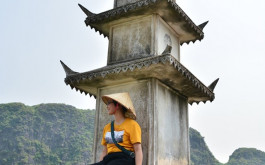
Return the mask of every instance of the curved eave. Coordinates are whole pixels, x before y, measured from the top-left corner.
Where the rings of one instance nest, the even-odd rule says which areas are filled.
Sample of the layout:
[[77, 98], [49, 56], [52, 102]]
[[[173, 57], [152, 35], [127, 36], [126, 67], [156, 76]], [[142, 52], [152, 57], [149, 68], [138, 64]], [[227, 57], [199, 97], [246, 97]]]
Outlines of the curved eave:
[[202, 83], [188, 70], [172, 56], [169, 54], [165, 54], [167, 55], [155, 56], [114, 65], [107, 66], [91, 71], [82, 73], [78, 73], [66, 76], [65, 81], [66, 84], [71, 86], [71, 88], [86, 94], [96, 97], [97, 91], [98, 88], [110, 85], [113, 85], [125, 82], [129, 82], [135, 80], [139, 80], [149, 78], [155, 78], [159, 80], [180, 94], [180, 95], [185, 96], [190, 104], [209, 101], [213, 101], [215, 97], [214, 93], [207, 87]]
[[200, 41], [204, 38], [204, 34], [201, 28], [198, 27], [176, 3], [170, 0], [142, 0], [137, 2], [119, 7], [108, 11], [97, 14], [86, 14], [88, 15], [85, 21], [86, 25], [89, 26], [97, 32], [97, 31], [105, 37], [109, 37], [109, 33], [110, 25], [113, 21], [121, 20], [122, 19], [126, 19], [130, 17], [134, 17], [153, 14], [156, 13], [166, 22], [174, 29], [180, 30], [179, 27], [181, 27], [181, 32], [180, 36], [184, 36], [181, 40], [181, 44], [185, 43], [189, 44], [190, 42], [194, 42], [198, 40]]

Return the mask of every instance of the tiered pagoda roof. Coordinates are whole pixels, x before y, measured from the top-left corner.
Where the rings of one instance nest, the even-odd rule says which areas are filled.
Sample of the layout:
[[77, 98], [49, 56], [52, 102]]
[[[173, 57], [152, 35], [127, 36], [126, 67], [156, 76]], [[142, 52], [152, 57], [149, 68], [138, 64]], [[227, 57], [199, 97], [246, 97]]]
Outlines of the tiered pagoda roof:
[[79, 5], [84, 12], [87, 16], [85, 22], [87, 26], [89, 26], [105, 36], [105, 37], [109, 37], [109, 33], [111, 24], [117, 21], [120, 21], [124, 19], [148, 15], [157, 14], [175, 30], [180, 36], [180, 42], [181, 44], [185, 43], [194, 42], [197, 40], [201, 41], [204, 37], [203, 29], [205, 25], [205, 23], [198, 26], [190, 19], [187, 15], [174, 1], [168, 0], [141, 0], [134, 3], [129, 4], [119, 7], [97, 14], [91, 12], [81, 5]]
[[97, 88], [124, 82], [128, 82], [134, 80], [139, 80], [149, 78], [155, 78], [159, 80], [173, 89], [178, 93], [183, 96], [187, 98], [190, 104], [209, 101], [213, 101], [215, 97], [213, 91], [217, 81], [208, 87], [206, 86], [199, 80], [186, 68], [171, 55], [169, 54], [165, 54], [159, 56], [149, 57], [131, 61], [107, 66], [94, 70], [86, 72], [80, 73], [72, 71], [71, 69], [62, 62], [61, 62], [65, 70], [66, 74], [65, 83], [71, 86], [71, 88], [94, 97], [96, 98]]

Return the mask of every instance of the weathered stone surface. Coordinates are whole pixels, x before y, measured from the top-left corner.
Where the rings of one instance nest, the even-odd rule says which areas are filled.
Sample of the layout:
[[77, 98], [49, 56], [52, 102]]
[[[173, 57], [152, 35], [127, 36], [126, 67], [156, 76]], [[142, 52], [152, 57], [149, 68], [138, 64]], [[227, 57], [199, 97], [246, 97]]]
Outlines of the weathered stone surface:
[[155, 144], [157, 152], [157, 158], [158, 164], [165, 165], [163, 164], [176, 165], [189, 165], [189, 152], [188, 123], [188, 109], [187, 102], [186, 98], [181, 97], [174, 91], [163, 84], [156, 81], [155, 98], [155, 108], [157, 115], [156, 121], [157, 129], [158, 136], [153, 137], [157, 137]]
[[132, 3], [134, 3], [141, 0], [115, 0], [114, 3], [114, 7], [118, 7], [126, 5]]
[[109, 55], [108, 64], [115, 63], [123, 61], [128, 61], [134, 59], [146, 57], [151, 55], [152, 32], [151, 25], [151, 17], [150, 17], [135, 21], [131, 21], [121, 24], [117, 25], [112, 28], [112, 35], [110, 39], [110, 46], [111, 52], [110, 50]]
[[[133, 3], [140, 1], [142, 0], [114, 0], [114, 8], [122, 6]], [[169, 1], [176, 2], [175, 0], [171, 0]]]
[[109, 38], [110, 42], [109, 44], [108, 65], [121, 62], [133, 60], [150, 56], [156, 56], [162, 54], [165, 49], [168, 45], [172, 47], [171, 54], [178, 60], [180, 60], [179, 49], [180, 45], [179, 41], [179, 37], [177, 33], [163, 21], [159, 15], [154, 14], [149, 16], [139, 18], [135, 20], [130, 20], [117, 24], [113, 25], [111, 29], [111, 34], [112, 34]]
[[155, 30], [156, 40], [154, 41], [156, 45], [156, 54], [160, 55], [160, 53], [161, 55], [167, 46], [168, 45], [172, 47], [171, 53], [173, 57], [179, 61], [180, 61], [180, 35], [169, 26], [160, 16], [156, 15], [156, 20], [155, 18], [156, 23], [155, 25], [156, 29]]

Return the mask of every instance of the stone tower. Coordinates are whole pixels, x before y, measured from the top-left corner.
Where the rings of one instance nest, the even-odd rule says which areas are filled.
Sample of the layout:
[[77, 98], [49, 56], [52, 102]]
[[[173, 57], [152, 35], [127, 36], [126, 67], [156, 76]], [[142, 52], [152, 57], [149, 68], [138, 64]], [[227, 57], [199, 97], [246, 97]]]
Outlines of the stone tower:
[[83, 11], [87, 16], [85, 23], [93, 29], [109, 39], [108, 58], [106, 66], [98, 69], [82, 73], [73, 71], [61, 61], [66, 73], [65, 83], [72, 88], [96, 98], [96, 109], [94, 143], [93, 152], [94, 156], [93, 160], [98, 161], [101, 151], [101, 140], [103, 127], [113, 119], [107, 113], [106, 107], [100, 97], [103, 95], [120, 92], [128, 92], [130, 95], [136, 110], [137, 120], [142, 129], [143, 165], [190, 165], [189, 136], [188, 104], [210, 101], [214, 100], [214, 95], [213, 90], [218, 80], [214, 82], [208, 87], [203, 84], [186, 68], [180, 62], [180, 46], [184, 43], [188, 43], [203, 39], [204, 35], [202, 30], [206, 23], [197, 26], [192, 21], [176, 3], [175, 0], [115, 0], [113, 9], [97, 14], [91, 12], [81, 5], [79, 5]]

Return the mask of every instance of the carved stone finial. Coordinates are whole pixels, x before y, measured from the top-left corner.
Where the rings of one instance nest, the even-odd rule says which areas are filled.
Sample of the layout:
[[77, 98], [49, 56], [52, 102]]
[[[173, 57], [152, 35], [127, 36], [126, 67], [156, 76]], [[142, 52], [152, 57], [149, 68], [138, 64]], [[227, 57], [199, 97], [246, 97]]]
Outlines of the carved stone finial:
[[213, 82], [207, 87], [213, 92], [215, 88], [215, 87], [219, 80], [219, 78], [218, 78]]
[[74, 71], [73, 71], [66, 65], [60, 60], [61, 64], [62, 65], [64, 70], [66, 74], [66, 76], [73, 74], [79, 73]]
[[173, 46], [167, 45], [165, 49], [162, 54], [166, 54], [171, 53], [172, 47]]
[[198, 26], [202, 31], [206, 25], [207, 25], [209, 21], [207, 21], [199, 25]]
[[80, 4], [78, 4], [82, 11], [88, 16], [94, 15], [94, 13], [90, 12], [90, 11]]

